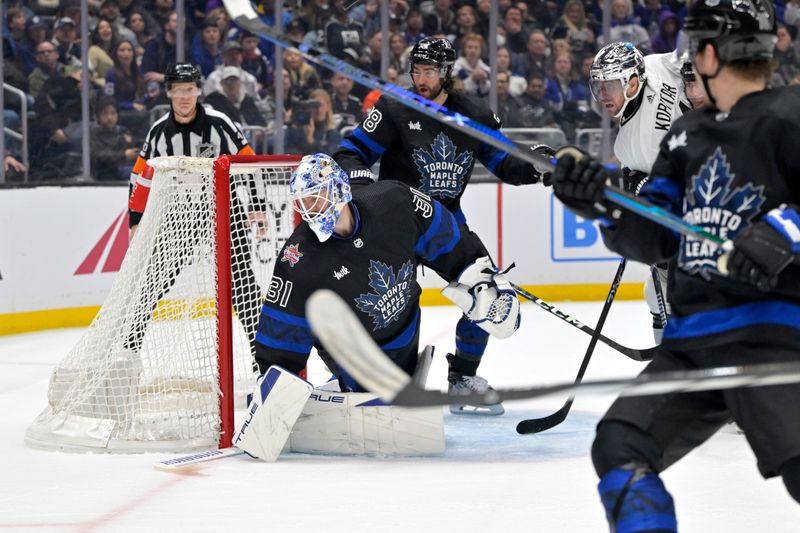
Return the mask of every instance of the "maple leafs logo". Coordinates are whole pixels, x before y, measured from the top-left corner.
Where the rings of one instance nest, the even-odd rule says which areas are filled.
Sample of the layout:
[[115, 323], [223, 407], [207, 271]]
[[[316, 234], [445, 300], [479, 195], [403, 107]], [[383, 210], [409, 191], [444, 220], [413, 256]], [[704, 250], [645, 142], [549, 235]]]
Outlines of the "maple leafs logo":
[[[763, 185], [755, 186], [751, 183], [732, 189], [731, 186], [736, 177], [732, 172], [726, 156], [719, 146], [701, 168], [697, 174], [692, 176], [690, 193], [686, 199], [684, 219], [688, 223], [700, 226], [706, 230], [724, 239], [732, 239], [741, 231], [748, 226], [765, 200]], [[719, 274], [715, 263], [723, 251], [715, 245], [689, 236], [683, 236], [678, 262], [681, 268], [691, 274], [700, 274], [704, 279], [708, 279], [712, 273]]]
[[439, 133], [430, 146], [430, 152], [422, 148], [415, 148], [413, 152], [413, 159], [422, 177], [418, 188], [429, 195], [457, 198], [462, 191], [464, 179], [472, 168], [474, 159], [472, 152], [466, 150], [458, 155], [456, 145], [443, 133]]
[[358, 309], [370, 315], [373, 320], [374, 330], [385, 328], [394, 321], [398, 319], [408, 304], [411, 298], [411, 289], [413, 282], [414, 267], [411, 261], [404, 262], [395, 277], [392, 267], [379, 261], [370, 260], [369, 285], [374, 292], [360, 295], [355, 301]]

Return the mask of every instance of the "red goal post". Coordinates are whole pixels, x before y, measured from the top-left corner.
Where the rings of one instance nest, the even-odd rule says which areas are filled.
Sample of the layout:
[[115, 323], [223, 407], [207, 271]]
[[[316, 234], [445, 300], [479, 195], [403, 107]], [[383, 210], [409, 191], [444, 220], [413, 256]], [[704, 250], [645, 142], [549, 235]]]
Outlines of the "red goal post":
[[153, 184], [146, 211], [103, 306], [78, 343], [53, 370], [48, 390], [48, 405], [27, 430], [25, 443], [37, 448], [96, 452], [189, 451], [230, 446], [234, 428], [234, 411], [237, 398], [242, 406], [255, 381], [254, 338], [263, 297], [269, 290], [272, 268], [278, 252], [298, 221], [288, 198], [289, 176], [300, 160], [300, 156], [224, 156], [214, 159], [179, 157], [156, 158], [149, 163], [154, 169]]

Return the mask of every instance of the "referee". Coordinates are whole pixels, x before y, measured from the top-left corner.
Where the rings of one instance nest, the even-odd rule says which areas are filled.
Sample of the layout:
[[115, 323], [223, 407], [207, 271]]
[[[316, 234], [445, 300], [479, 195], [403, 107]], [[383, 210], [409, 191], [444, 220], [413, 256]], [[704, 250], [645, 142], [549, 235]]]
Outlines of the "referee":
[[[188, 62], [169, 65], [164, 78], [171, 107], [170, 112], [152, 125], [131, 174], [129, 201], [129, 220], [132, 240], [145, 208], [151, 187], [152, 173], [148, 171], [147, 160], [160, 156], [183, 156], [215, 158], [221, 155], [254, 154], [241, 131], [228, 116], [198, 102], [201, 91], [201, 73], [198, 67]], [[265, 213], [257, 211], [248, 213], [234, 192], [235, 184], [231, 182], [231, 232], [233, 304], [238, 317], [248, 336], [252, 353], [260, 306], [260, 291], [252, 268], [248, 230], [251, 224], [263, 223], [266, 219]], [[183, 268], [192, 260], [195, 240], [184, 241], [175, 250], [176, 242], [168, 242], [169, 235], [159, 235], [156, 240], [151, 262], [146, 266], [148, 287], [158, 286], [158, 301], [170, 289]], [[147, 326], [156, 302], [145, 302], [141, 297], [136, 304], [135, 318], [124, 347], [135, 355], [139, 353]], [[162, 258], [170, 255], [172, 259], [168, 261]]]

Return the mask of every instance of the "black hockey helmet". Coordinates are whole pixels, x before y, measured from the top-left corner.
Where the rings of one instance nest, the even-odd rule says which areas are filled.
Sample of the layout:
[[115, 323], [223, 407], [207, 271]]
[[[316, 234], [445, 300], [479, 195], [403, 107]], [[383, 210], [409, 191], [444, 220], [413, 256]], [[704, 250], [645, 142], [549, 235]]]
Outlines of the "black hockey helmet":
[[691, 6], [684, 23], [684, 31], [689, 39], [688, 52], [693, 55], [705, 44], [709, 42], [714, 45], [721, 63], [742, 60], [754, 61], [769, 60], [773, 57], [776, 40], [776, 20], [773, 2], [768, 0], [697, 0]]
[[166, 70], [164, 80], [168, 91], [173, 83], [195, 83], [199, 88], [201, 85], [201, 72], [198, 67], [190, 63], [178, 63], [174, 64], [170, 64]]
[[456, 58], [456, 53], [451, 42], [444, 38], [427, 37], [422, 39], [414, 45], [409, 56], [410, 69], [416, 64], [425, 64], [438, 66], [442, 71], [452, 69]]

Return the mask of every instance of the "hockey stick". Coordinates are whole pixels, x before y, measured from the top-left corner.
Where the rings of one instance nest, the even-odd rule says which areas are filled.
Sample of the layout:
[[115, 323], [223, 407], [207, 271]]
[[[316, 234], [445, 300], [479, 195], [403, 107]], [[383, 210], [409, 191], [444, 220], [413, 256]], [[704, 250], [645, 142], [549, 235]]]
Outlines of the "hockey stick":
[[385, 401], [396, 405], [414, 407], [450, 405], [455, 402], [491, 404], [506, 401], [546, 397], [555, 395], [592, 393], [599, 394], [618, 393], [623, 396], [647, 395], [798, 383], [800, 379], [800, 363], [785, 363], [724, 367], [640, 375], [634, 378], [623, 378], [594, 381], [490, 390], [484, 393], [472, 393], [465, 395], [423, 389], [389, 359], [371, 338], [347, 304], [331, 290], [317, 290], [307, 301], [306, 312], [313, 332], [337, 362], [362, 385]]
[[244, 454], [246, 452], [234, 447], [205, 451], [177, 457], [153, 463], [153, 467], [158, 470], [175, 472], [195, 466], [198, 464], [206, 462]]
[[283, 39], [271, 28], [260, 19], [249, 0], [222, 0], [232, 19], [240, 26], [281, 48], [297, 48], [303, 58], [314, 64], [349, 77], [356, 83], [371, 89], [376, 89], [386, 96], [399, 102], [448, 126], [452, 127], [525, 161], [532, 164], [540, 172], [552, 171], [553, 163], [548, 157], [521, 148], [501, 133], [458, 113], [452, 113], [446, 108], [408, 90], [387, 82], [363, 70], [353, 66], [336, 57], [304, 44], [295, 45]]
[[[578, 329], [590, 335], [594, 335], [595, 330], [589, 326], [584, 324], [577, 319], [556, 308], [556, 307], [513, 283], [510, 283], [516, 293], [520, 296], [568, 323]], [[637, 349], [624, 346], [600, 334], [598, 340], [633, 360], [642, 362], [651, 360], [655, 353], [657, 347], [653, 347], [644, 349]]]
[[[626, 260], [622, 259], [617, 269], [604, 304], [596, 327], [588, 346], [577, 375], [574, 381], [574, 385], [580, 385], [596, 345], [619, 286], [626, 266]], [[530, 434], [543, 432], [563, 422], [567, 416], [576, 397], [572, 394], [560, 409], [549, 415], [541, 418], [526, 419], [519, 422], [516, 428], [518, 434]]]
[[666, 310], [666, 302], [662, 288], [657, 266], [651, 264], [650, 270], [654, 286], [653, 286], [657, 301], [659, 310], [659, 318], [661, 322], [661, 327], [662, 329], [666, 327], [668, 318]]

